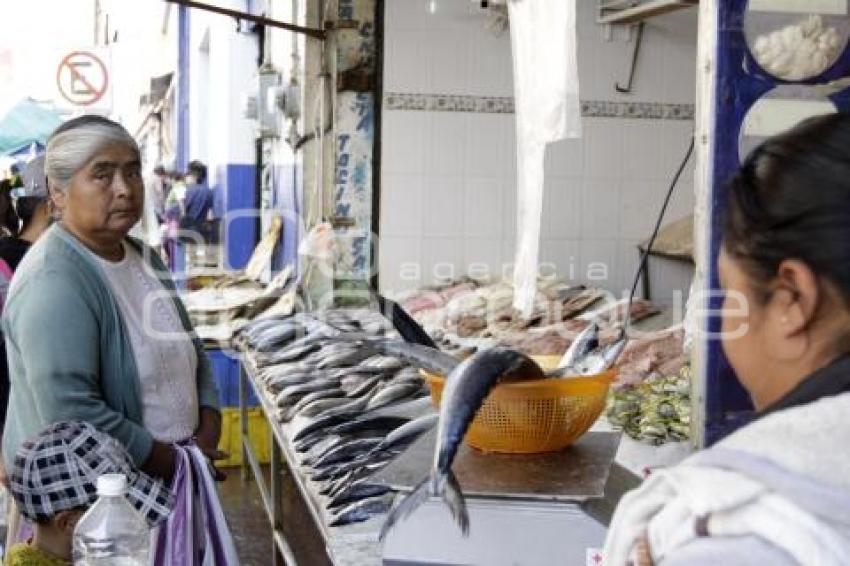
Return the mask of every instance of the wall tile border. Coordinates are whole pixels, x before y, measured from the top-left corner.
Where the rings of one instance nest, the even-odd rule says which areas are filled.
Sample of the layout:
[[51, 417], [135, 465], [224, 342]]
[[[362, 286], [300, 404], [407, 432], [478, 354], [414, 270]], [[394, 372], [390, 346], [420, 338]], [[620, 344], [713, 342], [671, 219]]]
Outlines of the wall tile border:
[[[384, 103], [385, 110], [490, 113], [500, 113], [509, 114], [514, 112], [514, 102], [512, 97], [498, 97], [459, 95], [412, 93], [384, 92]], [[612, 118], [690, 121], [694, 119], [694, 104], [684, 104], [620, 101], [581, 100], [581, 116], [593, 118]]]

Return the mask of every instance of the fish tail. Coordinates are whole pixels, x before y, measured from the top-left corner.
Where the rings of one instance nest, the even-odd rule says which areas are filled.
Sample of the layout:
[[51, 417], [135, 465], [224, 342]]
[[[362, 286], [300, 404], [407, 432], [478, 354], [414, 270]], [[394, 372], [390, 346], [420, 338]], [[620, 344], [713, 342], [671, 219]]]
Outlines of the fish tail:
[[391, 509], [381, 529], [379, 536], [379, 540], [383, 540], [388, 532], [391, 530], [398, 521], [407, 517], [416, 509], [430, 497], [430, 486], [432, 482], [432, 478], [430, 476], [424, 480], [408, 495], [397, 505]]
[[465, 499], [462, 491], [453, 472], [450, 468], [447, 473], [445, 484], [440, 495], [451, 511], [453, 517], [460, 528], [464, 536], [468, 536], [469, 530], [469, 519]]
[[452, 471], [448, 470], [445, 474], [434, 472], [424, 480], [398, 505], [391, 510], [381, 530], [378, 540], [382, 540], [398, 521], [407, 517], [431, 496], [440, 497], [448, 507], [455, 521], [460, 528], [464, 536], [468, 536], [469, 528], [469, 518], [464, 496], [457, 480]]

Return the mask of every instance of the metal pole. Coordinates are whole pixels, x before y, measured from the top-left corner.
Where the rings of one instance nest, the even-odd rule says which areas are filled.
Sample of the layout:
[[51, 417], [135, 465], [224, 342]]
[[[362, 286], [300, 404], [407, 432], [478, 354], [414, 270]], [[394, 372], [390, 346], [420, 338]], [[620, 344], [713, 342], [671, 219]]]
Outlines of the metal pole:
[[184, 7], [200, 9], [236, 18], [254, 22], [261, 25], [281, 28], [290, 31], [304, 34], [317, 39], [324, 40], [326, 36], [326, 31], [319, 29], [305, 27], [287, 23], [260, 16], [219, 7], [190, 0], [165, 0]]

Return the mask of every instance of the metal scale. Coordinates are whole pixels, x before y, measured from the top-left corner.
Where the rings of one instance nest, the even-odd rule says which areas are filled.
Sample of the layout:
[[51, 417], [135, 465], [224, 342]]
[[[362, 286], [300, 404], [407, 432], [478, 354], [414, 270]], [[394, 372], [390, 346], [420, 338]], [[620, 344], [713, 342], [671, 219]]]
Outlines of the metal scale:
[[[619, 442], [619, 433], [590, 431], [571, 447], [560, 452], [528, 455], [482, 454], [463, 444], [454, 463], [453, 469], [465, 494], [470, 520], [470, 535], [464, 538], [445, 504], [437, 499], [429, 500], [387, 535], [383, 552], [383, 564], [387, 566], [432, 565], [507, 565], [538, 566], [590, 564], [603, 545], [609, 513], [622, 491], [613, 487], [617, 482], [611, 480], [611, 473]], [[430, 469], [433, 460], [435, 437], [433, 432], [418, 441], [406, 452], [376, 476], [375, 481], [389, 484], [406, 494], [423, 479]]]

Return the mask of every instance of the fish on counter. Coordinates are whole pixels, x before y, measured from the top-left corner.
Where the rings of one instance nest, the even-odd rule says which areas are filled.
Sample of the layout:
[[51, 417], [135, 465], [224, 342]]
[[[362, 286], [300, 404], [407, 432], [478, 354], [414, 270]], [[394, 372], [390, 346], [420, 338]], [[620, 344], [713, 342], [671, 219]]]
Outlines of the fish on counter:
[[363, 499], [343, 507], [331, 516], [328, 522], [329, 526], [339, 526], [367, 520], [373, 517], [385, 514], [389, 509], [392, 503], [392, 496], [382, 496]]
[[350, 461], [361, 455], [368, 453], [382, 442], [382, 438], [378, 437], [368, 437], [366, 438], [356, 439], [344, 442], [332, 448], [311, 463], [311, 467], [318, 470], [332, 465]]
[[379, 390], [370, 400], [366, 408], [367, 411], [379, 409], [417, 396], [420, 397], [428, 394], [427, 391], [423, 391], [422, 383], [406, 382], [391, 384]]
[[333, 509], [352, 504], [357, 501], [381, 496], [393, 490], [385, 484], [375, 483], [371, 483], [366, 480], [362, 480], [347, 485], [336, 494], [329, 498], [327, 509]]
[[464, 535], [468, 535], [469, 523], [464, 496], [451, 468], [461, 442], [475, 414], [494, 385], [499, 381], [519, 379], [540, 379], [545, 375], [537, 363], [527, 356], [514, 350], [497, 347], [479, 352], [463, 361], [447, 376], [441, 402], [432, 472], [397, 506], [391, 510], [381, 530], [379, 538], [383, 539], [389, 530], [401, 519], [405, 518], [430, 497], [439, 497], [445, 502]]
[[377, 452], [401, 448], [414, 441], [419, 437], [433, 428], [437, 423], [439, 419], [439, 413], [431, 413], [408, 422], [392, 430], [373, 450]]

